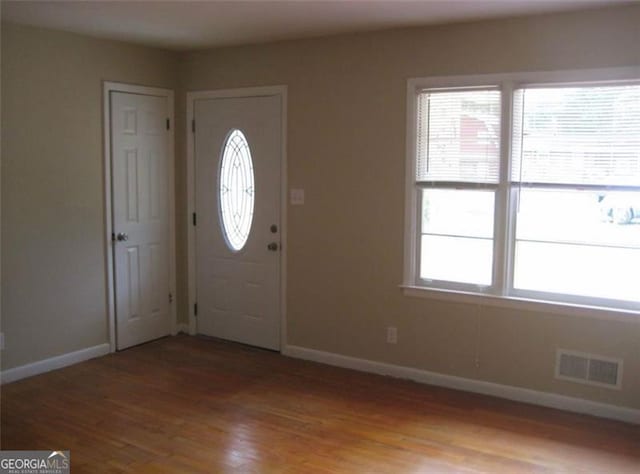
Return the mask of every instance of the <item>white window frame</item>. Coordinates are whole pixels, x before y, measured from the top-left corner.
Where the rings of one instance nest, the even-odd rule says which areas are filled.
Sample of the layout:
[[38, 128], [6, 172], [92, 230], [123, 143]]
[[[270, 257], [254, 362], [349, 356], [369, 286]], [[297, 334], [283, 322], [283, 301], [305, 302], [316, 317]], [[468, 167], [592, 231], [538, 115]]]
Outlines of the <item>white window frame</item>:
[[[406, 105], [407, 109], [404, 268], [402, 287], [405, 295], [441, 299], [452, 301], [551, 312], [557, 312], [621, 318], [640, 316], [640, 304], [600, 298], [547, 293], [513, 289], [513, 280], [515, 233], [515, 219], [512, 212], [517, 194], [512, 192], [511, 175], [511, 119], [514, 90], [521, 86], [589, 85], [640, 80], [640, 67], [540, 72], [526, 72], [498, 74], [412, 78], [407, 81]], [[450, 282], [428, 282], [420, 279], [418, 269], [420, 254], [419, 241], [421, 184], [416, 182], [417, 146], [417, 95], [426, 89], [468, 89], [483, 87], [497, 87], [502, 92], [501, 101], [500, 180], [497, 186], [465, 187], [469, 189], [495, 189], [493, 284], [488, 287]], [[431, 189], [443, 186], [435, 185]]]

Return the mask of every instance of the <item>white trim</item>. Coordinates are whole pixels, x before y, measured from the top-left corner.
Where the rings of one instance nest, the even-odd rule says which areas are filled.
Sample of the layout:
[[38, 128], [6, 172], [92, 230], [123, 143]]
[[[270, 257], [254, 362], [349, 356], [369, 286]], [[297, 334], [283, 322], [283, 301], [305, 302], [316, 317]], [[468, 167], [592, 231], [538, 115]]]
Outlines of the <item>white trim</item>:
[[280, 280], [280, 311], [281, 315], [280, 350], [287, 346], [287, 308], [286, 304], [287, 262], [288, 249], [287, 240], [287, 191], [288, 187], [287, 174], [287, 126], [288, 90], [286, 85], [271, 86], [187, 92], [186, 132], [187, 160], [187, 220], [188, 232], [187, 236], [188, 250], [188, 300], [189, 314], [188, 333], [194, 336], [197, 332], [197, 327], [195, 315], [193, 309], [197, 300], [196, 289], [196, 240], [195, 230], [192, 224], [192, 216], [195, 211], [195, 171], [194, 134], [191, 128], [191, 124], [194, 119], [194, 105], [196, 100], [225, 98], [271, 96], [279, 96], [281, 101], [281, 176], [280, 221], [281, 225]]
[[511, 82], [515, 84], [514, 90], [517, 86], [524, 85], [541, 84], [552, 85], [571, 83], [581, 84], [590, 83], [605, 83], [615, 81], [634, 81], [640, 77], [640, 66], [625, 67], [547, 71], [526, 71], [491, 74], [421, 77], [407, 79], [408, 86], [413, 86], [413, 94], [417, 89], [438, 88], [450, 88], [473, 87], [488, 85], [493, 85], [505, 82]]
[[287, 219], [288, 199], [288, 168], [287, 153], [288, 143], [287, 139], [288, 135], [288, 130], [287, 126], [288, 122], [287, 114], [288, 108], [288, 93], [287, 86], [279, 86], [279, 94], [281, 98], [281, 178], [281, 207], [280, 218], [281, 230], [280, 235], [281, 239], [280, 266], [280, 302], [281, 320], [280, 343], [280, 351], [287, 345], [287, 268], [288, 246], [288, 223]]
[[196, 261], [195, 248], [196, 244], [195, 235], [195, 231], [192, 220], [195, 209], [195, 158], [194, 149], [195, 145], [192, 124], [195, 115], [194, 106], [195, 97], [193, 92], [187, 92], [187, 108], [185, 129], [186, 135], [187, 174], [186, 178], [187, 202], [187, 214], [186, 218], [187, 232], [187, 267], [188, 309], [188, 334], [193, 335], [197, 334], [196, 319], [194, 312], [194, 305], [196, 301]]
[[477, 305], [505, 308], [543, 313], [559, 314], [572, 316], [589, 317], [595, 319], [619, 321], [640, 323], [640, 312], [630, 310], [583, 305], [531, 299], [511, 296], [504, 296], [452, 290], [423, 287], [412, 285], [401, 285], [402, 292], [406, 296]]
[[170, 122], [170, 127], [168, 139], [169, 167], [169, 247], [170, 252], [169, 273], [169, 292], [174, 296], [170, 307], [172, 322], [171, 334], [177, 334], [177, 307], [176, 262], [175, 221], [175, 133], [174, 94], [173, 90], [106, 81], [103, 84], [103, 108], [104, 174], [105, 218], [105, 250], [106, 272], [107, 302], [107, 311], [110, 351], [115, 353], [116, 347], [115, 304], [114, 268], [111, 236], [113, 231], [112, 212], [111, 155], [110, 98], [110, 92], [118, 92], [165, 97], [167, 101], [167, 111]]
[[418, 272], [417, 267], [417, 235], [418, 209], [417, 200], [418, 194], [415, 182], [417, 159], [417, 109], [416, 90], [417, 84], [414, 79], [409, 79], [407, 85], [406, 108], [407, 112], [406, 123], [406, 132], [405, 195], [404, 252], [403, 281], [405, 285], [414, 284]]
[[8, 383], [61, 368], [72, 365], [91, 359], [109, 354], [110, 350], [109, 342], [102, 344], [46, 359], [6, 370], [1, 373], [0, 378], [2, 384]]
[[551, 393], [454, 376], [418, 369], [351, 357], [288, 344], [283, 351], [283, 355], [350, 369], [411, 380], [421, 383], [492, 396], [537, 405], [632, 423], [640, 424], [640, 410]]

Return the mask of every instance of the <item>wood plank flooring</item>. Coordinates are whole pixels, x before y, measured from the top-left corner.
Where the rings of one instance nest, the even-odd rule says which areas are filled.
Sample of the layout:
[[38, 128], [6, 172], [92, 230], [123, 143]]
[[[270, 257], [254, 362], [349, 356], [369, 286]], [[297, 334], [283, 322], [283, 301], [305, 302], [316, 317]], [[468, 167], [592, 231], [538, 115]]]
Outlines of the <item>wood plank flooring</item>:
[[73, 473], [131, 472], [184, 473], [398, 473], [493, 472], [640, 473], [640, 427], [513, 402], [315, 364], [284, 357], [276, 353], [212, 339], [179, 336], [164, 339], [115, 354], [3, 386], [1, 406], [1, 449], [70, 449]]

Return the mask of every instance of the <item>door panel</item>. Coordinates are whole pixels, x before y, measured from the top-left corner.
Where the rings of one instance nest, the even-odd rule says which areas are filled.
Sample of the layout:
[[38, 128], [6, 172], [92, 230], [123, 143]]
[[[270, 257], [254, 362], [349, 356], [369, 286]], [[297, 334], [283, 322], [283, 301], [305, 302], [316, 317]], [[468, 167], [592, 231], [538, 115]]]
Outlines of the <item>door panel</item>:
[[[280, 191], [281, 129], [281, 99], [277, 96], [196, 100], [195, 107], [196, 133], [195, 137], [196, 203], [197, 218], [196, 239], [197, 295], [198, 305], [197, 329], [200, 333], [272, 349], [280, 349]], [[220, 192], [237, 192], [237, 197], [245, 206], [238, 206], [238, 213], [250, 208], [246, 201], [252, 194], [254, 200], [252, 222], [246, 242], [237, 252], [232, 246], [238, 246], [225, 237], [222, 221], [222, 210]], [[254, 182], [238, 173], [230, 173], [235, 177], [229, 186], [219, 186], [225, 145], [237, 129], [246, 140], [250, 152]], [[233, 182], [251, 183], [247, 188], [235, 189]], [[245, 223], [245, 216], [238, 214], [232, 222]], [[267, 249], [270, 242], [278, 245], [276, 250]], [[239, 146], [238, 155], [246, 151]], [[241, 161], [235, 164], [241, 168]]]
[[111, 92], [111, 105], [113, 233], [126, 235], [126, 240], [115, 240], [113, 244], [115, 269], [116, 317], [117, 349], [122, 349], [167, 335], [171, 329], [169, 294], [169, 262], [170, 256], [169, 241], [169, 142], [165, 122], [167, 115], [167, 98], [116, 92]]

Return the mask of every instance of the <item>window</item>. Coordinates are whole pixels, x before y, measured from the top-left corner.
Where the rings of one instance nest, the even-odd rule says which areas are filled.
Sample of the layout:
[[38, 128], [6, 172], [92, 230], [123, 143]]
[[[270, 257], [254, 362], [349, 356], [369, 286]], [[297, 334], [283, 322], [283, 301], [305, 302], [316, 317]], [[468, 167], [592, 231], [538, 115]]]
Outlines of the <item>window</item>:
[[225, 239], [229, 249], [235, 252], [241, 250], [247, 242], [249, 235], [253, 218], [254, 202], [254, 176], [249, 146], [244, 134], [240, 130], [232, 129], [229, 133], [223, 147], [220, 164], [218, 185], [219, 199], [219, 214]]
[[565, 73], [570, 80], [562, 81], [563, 73], [533, 74], [471, 78], [442, 78], [409, 81], [409, 139], [407, 195], [407, 250], [405, 254], [405, 286], [640, 311], [640, 105], [640, 75], [637, 70], [621, 70], [612, 72], [596, 71], [597, 81], [575, 82], [576, 73]]
[[421, 218], [419, 276], [425, 281], [456, 283], [490, 286], [492, 279], [495, 193], [499, 179], [500, 105], [500, 92], [495, 88], [489, 89], [421, 91], [418, 96], [418, 114], [416, 182], [420, 189]]

